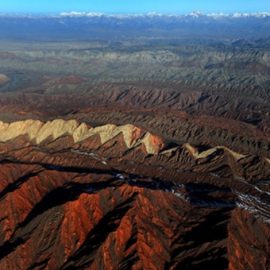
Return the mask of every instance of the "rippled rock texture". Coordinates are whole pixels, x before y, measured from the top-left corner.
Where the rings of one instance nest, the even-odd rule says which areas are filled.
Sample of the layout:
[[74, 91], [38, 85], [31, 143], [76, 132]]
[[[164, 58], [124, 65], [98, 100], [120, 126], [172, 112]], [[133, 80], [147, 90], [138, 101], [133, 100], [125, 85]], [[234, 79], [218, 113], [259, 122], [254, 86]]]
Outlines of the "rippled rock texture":
[[268, 157], [240, 153], [223, 146], [203, 148], [186, 143], [172, 145], [161, 137], [132, 125], [106, 125], [94, 128], [82, 122], [58, 119], [46, 122], [31, 120], [9, 123], [0, 123], [0, 146], [1, 159], [0, 168], [0, 269], [166, 269], [269, 269], [269, 253], [270, 214], [268, 205], [270, 196], [267, 182], [270, 176], [270, 166]]

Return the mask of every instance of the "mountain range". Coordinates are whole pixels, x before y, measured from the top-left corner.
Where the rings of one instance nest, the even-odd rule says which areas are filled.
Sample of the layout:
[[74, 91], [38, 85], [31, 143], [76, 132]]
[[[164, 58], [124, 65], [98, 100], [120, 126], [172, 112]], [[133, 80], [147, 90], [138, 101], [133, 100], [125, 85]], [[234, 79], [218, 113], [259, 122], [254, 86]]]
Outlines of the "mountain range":
[[81, 39], [79, 40], [103, 39], [107, 40], [114, 39], [128, 39], [140, 37], [148, 37], [157, 38], [164, 37], [177, 39], [194, 38], [221, 38], [225, 39], [248, 38], [261, 38], [269, 35], [270, 23], [270, 13], [266, 12], [262, 13], [248, 14], [244, 13], [226, 14], [219, 13], [215, 14], [203, 14], [198, 12], [194, 12], [187, 15], [161, 14], [156, 13], [142, 14], [107, 14], [88, 12], [64, 12], [56, 15], [27, 15], [5, 14], [0, 15], [0, 21], [1, 25], [0, 32], [2, 38], [33, 39], [49, 39]]

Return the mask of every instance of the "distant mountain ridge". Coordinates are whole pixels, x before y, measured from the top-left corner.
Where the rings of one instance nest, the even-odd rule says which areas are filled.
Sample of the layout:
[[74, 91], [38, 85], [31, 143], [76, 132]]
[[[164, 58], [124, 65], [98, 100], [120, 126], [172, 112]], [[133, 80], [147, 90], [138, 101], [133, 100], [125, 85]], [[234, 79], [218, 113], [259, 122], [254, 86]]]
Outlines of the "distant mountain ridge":
[[187, 18], [201, 18], [206, 17], [215, 19], [222, 18], [265, 18], [270, 17], [270, 12], [266, 11], [267, 12], [252, 12], [254, 13], [240, 12], [229, 13], [219, 12], [205, 13], [198, 11], [187, 13], [182, 14], [180, 13], [162, 13], [158, 12], [136, 13], [107, 13], [91, 11], [74, 11], [66, 12], [65, 11], [55, 14], [49, 14], [51, 13], [46, 14], [16, 13], [0, 13], [0, 17], [25, 18], [48, 18], [71, 17], [103, 17], [123, 19], [128, 18], [139, 18], [146, 17], [151, 18], [155, 17], [164, 18], [176, 18], [180, 19]]
[[37, 40], [59, 40], [63, 39], [74, 40], [119, 40], [143, 38], [152, 39], [216, 39], [228, 40], [243, 39], [259, 39], [269, 36], [270, 30], [270, 13], [263, 13], [247, 14], [243, 13], [227, 14], [218, 13], [216, 14], [203, 14], [199, 12], [194, 12], [187, 15], [162, 14], [156, 13], [123, 15], [119, 14], [107, 14], [88, 12], [65, 12], [60, 14], [44, 15], [0, 14], [0, 36], [2, 39]]
[[258, 18], [263, 18], [270, 17], [270, 12], [266, 12], [246, 13], [237, 12], [233, 13], [225, 13], [221, 12], [213, 13], [203, 13], [199, 11], [197, 11], [185, 14], [169, 13], [150, 12], [146, 13], [142, 13], [120, 14], [111, 14], [96, 12], [82, 12], [73, 11], [69, 12], [61, 12], [58, 16], [65, 17], [102, 17], [100, 16], [106, 17], [125, 18], [148, 17], [172, 17], [181, 19], [182, 18], [191, 17], [195, 18], [208, 17], [216, 19], [217, 18], [249, 18], [253, 17]]

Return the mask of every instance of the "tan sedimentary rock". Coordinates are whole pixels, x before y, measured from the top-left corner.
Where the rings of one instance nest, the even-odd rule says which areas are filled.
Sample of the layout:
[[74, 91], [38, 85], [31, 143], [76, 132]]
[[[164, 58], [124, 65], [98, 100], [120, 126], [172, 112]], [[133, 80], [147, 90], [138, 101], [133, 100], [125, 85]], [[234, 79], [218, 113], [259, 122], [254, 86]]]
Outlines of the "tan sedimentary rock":
[[144, 143], [147, 153], [152, 154], [157, 154], [164, 145], [162, 139], [147, 132], [146, 134], [142, 129], [130, 124], [119, 126], [109, 124], [93, 128], [84, 123], [79, 123], [75, 120], [69, 120], [58, 119], [46, 122], [46, 123], [36, 120], [28, 120], [9, 123], [0, 122], [0, 141], [5, 142], [16, 138], [20, 136], [28, 136], [31, 141], [38, 144], [50, 139], [55, 140], [63, 136], [72, 136], [75, 144], [95, 135], [100, 135], [101, 144], [104, 144], [120, 134], [121, 134], [128, 149]]
[[147, 153], [152, 154], [156, 154], [164, 147], [164, 143], [163, 143], [162, 139], [157, 136], [153, 135], [148, 132], [147, 132], [145, 136], [142, 141], [144, 144], [146, 148]]
[[[47, 140], [55, 140], [64, 136], [71, 136], [75, 144], [97, 134], [100, 138], [101, 144], [104, 144], [111, 140], [117, 136], [122, 135], [127, 148], [132, 148], [144, 144], [147, 154], [158, 154], [163, 149], [165, 145], [162, 139], [159, 137], [130, 124], [119, 126], [109, 124], [93, 128], [84, 123], [80, 123], [75, 120], [71, 120], [55, 119], [55, 120], [44, 123], [38, 120], [28, 120], [9, 123], [0, 122], [0, 141], [5, 142], [16, 138], [20, 136], [28, 136], [30, 141], [34, 143], [39, 144]], [[230, 154], [236, 161], [246, 156], [236, 152], [224, 146], [219, 146], [213, 147], [205, 151], [200, 152], [194, 147], [188, 143], [184, 144], [184, 146], [191, 154], [196, 159], [206, 158], [221, 149]]]
[[202, 152], [198, 152], [198, 150], [194, 147], [189, 144], [190, 143], [185, 143], [184, 146], [192, 155], [195, 159], [207, 158], [208, 157], [214, 153], [218, 150], [221, 149], [228, 152], [236, 160], [238, 160], [245, 157], [245, 155], [238, 153], [224, 146], [218, 146], [214, 147]]
[[80, 124], [75, 120], [70, 120], [66, 121], [61, 119], [51, 121], [47, 122], [42, 126], [37, 135], [35, 138], [36, 143], [38, 144], [45, 140], [51, 136], [54, 140], [64, 135], [68, 135], [72, 136], [74, 132]]
[[38, 133], [43, 125], [44, 124], [40, 121], [28, 120], [24, 121], [22, 121], [14, 122], [9, 124], [1, 122], [0, 123], [0, 141], [4, 142], [15, 138], [22, 135], [28, 135], [30, 140], [32, 140], [36, 138]]

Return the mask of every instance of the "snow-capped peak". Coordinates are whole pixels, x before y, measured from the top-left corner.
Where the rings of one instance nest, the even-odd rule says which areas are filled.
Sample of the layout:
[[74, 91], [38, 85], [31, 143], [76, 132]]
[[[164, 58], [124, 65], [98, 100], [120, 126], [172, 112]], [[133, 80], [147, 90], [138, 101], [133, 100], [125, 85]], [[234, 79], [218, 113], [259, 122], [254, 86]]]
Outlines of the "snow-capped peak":
[[59, 14], [59, 16], [64, 17], [99, 17], [103, 16], [108, 17], [122, 18], [151, 17], [189, 17], [198, 18], [202, 17], [219, 18], [224, 18], [222, 17], [231, 18], [249, 18], [247, 17], [263, 18], [270, 17], [270, 12], [247, 13], [242, 13], [238, 12], [234, 13], [203, 13], [199, 11], [195, 11], [187, 14], [178, 14], [176, 13], [172, 14], [153, 12], [134, 14], [109, 14], [97, 12], [81, 12], [74, 11], [70, 12], [63, 12]]
[[104, 13], [94, 12], [81, 12], [74, 11], [70, 12], [63, 12], [59, 14], [62, 17], [98, 17], [105, 16], [105, 14]]

